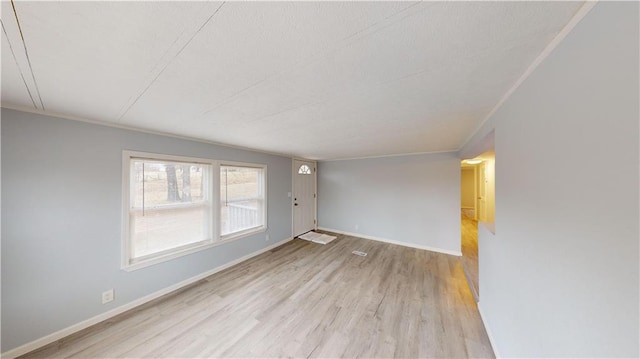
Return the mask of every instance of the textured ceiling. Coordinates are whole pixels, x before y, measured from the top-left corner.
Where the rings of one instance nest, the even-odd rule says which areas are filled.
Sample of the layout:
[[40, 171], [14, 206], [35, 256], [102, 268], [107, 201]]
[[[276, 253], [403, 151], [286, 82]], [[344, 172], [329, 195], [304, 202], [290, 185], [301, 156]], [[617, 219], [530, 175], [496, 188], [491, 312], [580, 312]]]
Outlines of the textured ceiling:
[[174, 134], [259, 150], [314, 159], [329, 159], [457, 150], [580, 7], [582, 2], [106, 2], [15, 2], [15, 13], [10, 2], [2, 1], [2, 105]]

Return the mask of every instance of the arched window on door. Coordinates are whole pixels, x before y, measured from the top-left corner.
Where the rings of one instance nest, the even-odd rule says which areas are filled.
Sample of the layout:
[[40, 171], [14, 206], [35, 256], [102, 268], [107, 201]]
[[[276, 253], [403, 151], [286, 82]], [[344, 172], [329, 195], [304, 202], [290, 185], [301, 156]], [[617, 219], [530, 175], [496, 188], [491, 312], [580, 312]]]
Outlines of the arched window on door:
[[311, 169], [308, 165], [304, 164], [302, 165], [301, 165], [298, 171], [298, 174], [308, 175], [312, 174]]

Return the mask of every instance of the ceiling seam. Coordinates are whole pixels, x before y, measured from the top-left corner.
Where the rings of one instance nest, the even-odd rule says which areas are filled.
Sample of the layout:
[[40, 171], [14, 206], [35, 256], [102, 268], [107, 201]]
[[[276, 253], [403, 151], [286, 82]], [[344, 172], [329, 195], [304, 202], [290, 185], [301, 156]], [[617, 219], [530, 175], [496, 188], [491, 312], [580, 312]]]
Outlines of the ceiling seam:
[[[171, 50], [176, 43], [178, 43], [181, 38], [188, 30], [185, 28], [179, 36], [175, 38], [175, 39], [171, 44], [164, 52], [157, 63], [153, 67], [144, 78], [150, 78], [162, 65], [162, 64], [166, 62], [164, 59], [168, 56]], [[120, 109], [117, 116], [118, 118], [129, 108], [129, 104], [133, 101], [135, 96], [136, 96], [136, 92], [133, 92], [131, 96], [127, 100]]]
[[272, 74], [254, 83], [249, 85], [233, 94], [228, 97], [220, 103], [202, 113], [197, 119], [200, 120], [206, 115], [214, 111], [223, 106], [233, 102], [237, 97], [238, 95], [242, 93], [258, 86], [274, 77], [277, 77], [278, 74]]
[[[423, 4], [423, 0], [418, 2], [414, 3], [407, 7], [397, 11], [390, 15], [385, 17], [384, 19], [376, 22], [370, 25], [363, 29], [357, 31], [343, 38], [342, 41], [346, 41], [354, 37], [356, 37], [360, 34], [367, 32], [369, 29], [377, 27], [380, 23], [385, 22], [390, 19], [397, 16], [397, 15], [407, 11], [415, 6]], [[399, 21], [403, 20], [406, 17], [404, 17], [389, 24], [389, 27]], [[380, 29], [365, 35], [364, 37], [370, 36], [380, 30]], [[412, 14], [407, 15], [411, 16]]]
[[458, 151], [462, 150], [484, 126], [488, 121], [502, 106], [520, 86], [555, 49], [573, 29], [591, 10], [599, 0], [588, 0], [578, 9], [574, 15], [560, 31], [556, 35], [533, 61], [516, 81], [502, 97], [492, 109], [459, 147]]
[[214, 12], [198, 29], [192, 36], [173, 57], [151, 81], [137, 97], [118, 118], [119, 122], [139, 100], [149, 89], [169, 66], [182, 52], [201, 31], [216, 15], [222, 7], [226, 2], [225, 0]]
[[[309, 61], [303, 62], [307, 64], [315, 60], [316, 61], [321, 60], [364, 39], [396, 25], [408, 18], [414, 16], [432, 6], [432, 4], [424, 5], [425, 3], [421, 1], [396, 12], [375, 23], [368, 26], [364, 29], [357, 31], [341, 40], [338, 46], [319, 56], [309, 58]], [[425, 7], [414, 9], [416, 5], [422, 5]], [[412, 12], [408, 11], [411, 9], [415, 10]], [[286, 71], [289, 72], [290, 68]]]
[[[378, 32], [394, 25], [408, 17], [416, 14], [417, 12], [411, 13], [397, 20], [392, 19], [400, 14], [408, 11], [418, 5], [422, 5], [424, 1], [417, 2], [397, 11], [381, 20], [362, 29], [358, 30], [336, 42], [338, 45], [336, 47], [316, 56], [312, 55], [304, 59], [302, 59], [288, 66], [286, 70], [278, 71], [234, 93], [227, 97], [219, 103], [208, 109], [199, 116], [197, 120], [202, 120], [204, 116], [216, 110], [221, 107], [233, 102], [238, 96], [246, 91], [270, 80], [279, 78], [293, 71], [292, 69], [307, 65], [312, 62], [321, 60], [328, 57], [332, 54]], [[376, 29], [373, 32], [367, 33], [370, 29], [382, 26], [381, 23], [388, 23], [386, 26]], [[356, 37], [360, 34], [364, 34], [360, 37]], [[253, 120], [259, 120], [259, 118]]]
[[27, 47], [21, 26], [15, 5], [14, 0], [11, 0], [11, 3], [15, 18], [21, 38], [27, 60], [31, 74], [35, 87], [37, 95], [43, 110], [45, 109], [39, 89], [32, 66], [28, 52]]
[[11, 44], [11, 40], [10, 40], [5, 28], [4, 23], [0, 18], [0, 23], [5, 36], [7, 39], [11, 53], [18, 69], [21, 77], [29, 96], [34, 107], [35, 108], [37, 108], [35, 101], [27, 83], [22, 70], [15, 55], [15, 53]]
[[311, 101], [298, 105], [294, 105], [292, 108], [291, 106], [282, 110], [275, 112], [269, 113], [263, 116], [255, 117], [252, 118], [246, 121], [251, 124], [256, 122], [264, 120], [275, 116], [293, 111], [309, 106], [313, 106], [318, 105], [324, 103], [324, 101]]

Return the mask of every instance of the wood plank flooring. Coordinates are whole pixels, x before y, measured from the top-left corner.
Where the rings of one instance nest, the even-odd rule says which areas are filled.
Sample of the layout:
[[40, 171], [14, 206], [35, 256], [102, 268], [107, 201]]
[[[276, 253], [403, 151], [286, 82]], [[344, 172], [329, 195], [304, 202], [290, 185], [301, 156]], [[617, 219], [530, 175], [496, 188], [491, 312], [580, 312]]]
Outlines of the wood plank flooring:
[[[25, 355], [24, 358], [76, 357], [81, 358], [163, 357], [182, 358], [211, 357], [364, 357], [372, 358], [494, 357], [474, 300], [465, 279], [459, 258], [442, 254], [341, 235], [326, 246], [297, 239], [189, 286]], [[366, 257], [352, 255], [354, 249], [368, 253]]]
[[478, 222], [473, 219], [472, 215], [463, 210], [461, 216], [461, 225], [462, 263], [470, 284], [472, 292], [477, 302], [479, 295], [479, 273], [478, 250], [477, 228]]

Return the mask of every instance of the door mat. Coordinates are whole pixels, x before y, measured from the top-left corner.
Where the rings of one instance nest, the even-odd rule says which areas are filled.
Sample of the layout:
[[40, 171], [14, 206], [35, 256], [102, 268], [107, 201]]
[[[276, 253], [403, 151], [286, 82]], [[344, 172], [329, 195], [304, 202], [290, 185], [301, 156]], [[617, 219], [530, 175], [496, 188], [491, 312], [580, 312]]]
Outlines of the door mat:
[[321, 244], [327, 244], [337, 238], [336, 236], [332, 236], [325, 234], [318, 233], [313, 231], [311, 231], [299, 236], [298, 237], [298, 238], [316, 243]]

